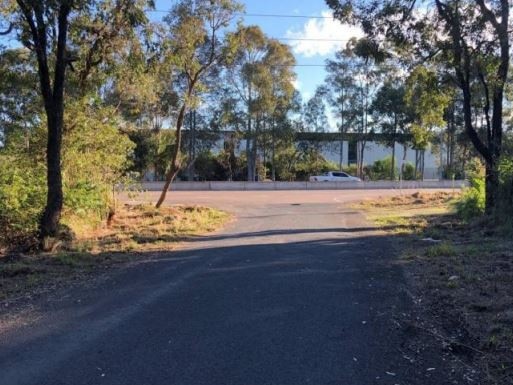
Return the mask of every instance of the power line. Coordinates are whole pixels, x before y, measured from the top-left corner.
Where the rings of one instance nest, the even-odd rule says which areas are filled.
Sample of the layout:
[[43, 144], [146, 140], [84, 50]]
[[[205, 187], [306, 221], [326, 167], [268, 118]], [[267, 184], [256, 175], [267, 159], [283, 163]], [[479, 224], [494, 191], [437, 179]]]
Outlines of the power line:
[[[283, 18], [297, 18], [320, 19], [333, 19], [333, 17], [323, 16], [315, 16], [297, 15], [275, 14], [269, 14], [247, 13], [236, 13], [236, 15], [254, 17], [260, 17]], [[272, 39], [284, 41], [303, 41], [326, 42], [348, 42], [352, 39], [345, 39], [323, 38], [305, 38], [283, 37], [276, 37]], [[169, 11], [163, 10], [146, 10], [146, 12], [151, 13], [169, 13]]]

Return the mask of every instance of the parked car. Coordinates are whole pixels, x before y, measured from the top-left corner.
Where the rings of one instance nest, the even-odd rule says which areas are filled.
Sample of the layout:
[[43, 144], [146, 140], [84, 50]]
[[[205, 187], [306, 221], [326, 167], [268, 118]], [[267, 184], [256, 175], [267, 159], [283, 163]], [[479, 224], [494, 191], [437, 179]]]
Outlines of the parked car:
[[329, 171], [331, 172], [326, 172], [321, 175], [311, 176], [309, 177], [310, 182], [360, 182], [361, 180], [360, 178], [350, 175], [344, 172], [338, 171]]

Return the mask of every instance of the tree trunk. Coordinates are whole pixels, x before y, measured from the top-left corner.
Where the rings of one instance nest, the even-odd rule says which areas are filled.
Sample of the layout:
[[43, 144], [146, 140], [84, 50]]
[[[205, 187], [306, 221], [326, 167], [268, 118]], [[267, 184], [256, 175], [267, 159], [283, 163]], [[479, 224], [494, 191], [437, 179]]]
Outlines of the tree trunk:
[[[43, 241], [48, 237], [56, 237], [58, 233], [59, 223], [63, 205], [62, 177], [61, 168], [61, 150], [62, 138], [63, 116], [63, 105], [59, 106], [52, 106], [52, 110], [47, 111], [47, 117], [48, 136], [47, 145], [47, 198], [46, 205], [40, 223], [40, 235]], [[49, 248], [43, 245], [43, 249]]]
[[357, 164], [357, 168], [360, 179], [364, 179], [364, 153], [366, 144], [366, 140], [362, 140], [358, 142], [359, 144], [358, 155]]
[[166, 180], [162, 191], [159, 199], [156, 204], [156, 208], [160, 208], [165, 200], [168, 191], [171, 184], [176, 177], [180, 169], [180, 161], [179, 156], [181, 148], [182, 128], [187, 106], [185, 101], [179, 112], [176, 126], [175, 143], [173, 150], [172, 158], [169, 171], [166, 174]]
[[249, 82], [248, 87], [248, 92], [247, 111], [248, 115], [247, 120], [247, 135], [246, 146], [247, 168], [247, 181], [254, 181], [254, 175], [253, 171], [254, 169], [252, 161], [252, 156], [251, 145], [253, 140], [252, 127], [252, 91], [251, 82]]
[[260, 118], [257, 116], [256, 120], [254, 136], [252, 143], [251, 153], [252, 163], [252, 175], [253, 177], [251, 181], [254, 182], [257, 178], [257, 156], [258, 140], [260, 125]]
[[275, 160], [275, 122], [273, 118], [272, 123], [272, 150], [271, 148], [272, 154], [271, 158], [272, 166], [272, 180], [273, 182], [276, 181], [276, 177]]
[[498, 199], [499, 187], [499, 181], [497, 167], [493, 162], [487, 163], [485, 168], [486, 172], [485, 177], [485, 188], [486, 192], [485, 207], [485, 213], [489, 215], [493, 213], [496, 208], [497, 203]]
[[49, 238], [58, 236], [59, 223], [63, 205], [61, 158], [62, 136], [64, 121], [64, 86], [67, 62], [66, 55], [66, 48], [68, 29], [68, 17], [71, 10], [71, 2], [64, 2], [60, 5], [57, 20], [57, 40], [53, 86], [51, 80], [47, 53], [48, 45], [48, 26], [44, 20], [45, 6], [28, 5], [22, 1], [17, 1], [29, 28], [33, 41], [38, 64], [38, 73], [41, 91], [47, 118], [47, 127], [48, 131], [46, 160], [47, 168], [47, 196], [46, 205], [39, 224], [39, 233], [42, 248], [47, 251], [53, 247], [53, 243], [47, 242]]
[[267, 159], [267, 139], [265, 134], [266, 130], [266, 126], [265, 121], [264, 119], [262, 122], [263, 127], [262, 131], [263, 131], [262, 145], [263, 163], [264, 177], [264, 181], [267, 177], [267, 163], [266, 165]]
[[403, 155], [400, 173], [400, 179], [403, 180], [404, 180], [404, 173], [405, 165], [407, 157], [407, 147], [408, 147], [406, 143], [404, 143], [403, 146]]
[[418, 180], [419, 174], [419, 150], [417, 149], [415, 149], [415, 174], [414, 179], [417, 180]]
[[339, 164], [339, 168], [342, 172], [343, 166], [343, 159], [344, 155], [343, 146], [343, 139], [341, 139], [340, 142], [340, 151], [339, 157], [340, 155]]
[[392, 154], [391, 171], [391, 180], [395, 180], [395, 139], [392, 144]]
[[390, 176], [391, 174], [391, 180], [395, 180], [395, 142], [397, 127], [397, 114], [394, 114], [394, 126], [392, 142], [392, 154], [391, 171]]
[[252, 179], [252, 172], [253, 168], [252, 165], [251, 148], [251, 144], [252, 140], [250, 131], [248, 134], [246, 141], [246, 153], [247, 173], [247, 181], [251, 181]]
[[339, 166], [341, 172], [343, 167], [344, 152], [343, 143], [344, 135], [343, 135], [345, 131], [344, 130], [344, 88], [342, 88], [342, 93], [341, 114], [341, 122], [340, 131], [341, 135], [340, 142], [340, 157]]
[[421, 180], [424, 181], [425, 167], [425, 150], [423, 149], [421, 153]]

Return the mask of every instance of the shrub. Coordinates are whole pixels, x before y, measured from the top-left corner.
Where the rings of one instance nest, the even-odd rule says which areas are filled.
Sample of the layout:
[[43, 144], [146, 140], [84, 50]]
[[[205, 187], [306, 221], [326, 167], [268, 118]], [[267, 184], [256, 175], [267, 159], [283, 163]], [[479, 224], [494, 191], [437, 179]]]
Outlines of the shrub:
[[[194, 163], [194, 170], [196, 174], [198, 179], [202, 181], [210, 181], [227, 180], [229, 175], [229, 171], [227, 167], [223, 164], [221, 157], [216, 156], [209, 151], [204, 151], [199, 154], [196, 159]], [[187, 170], [182, 171], [183, 177], [187, 177]]]
[[114, 184], [118, 183], [131, 165], [129, 160], [135, 146], [126, 133], [120, 131], [119, 127], [123, 127], [123, 121], [116, 115], [115, 110], [109, 107], [103, 107], [86, 99], [77, 101], [69, 106], [66, 115], [66, 127], [69, 127], [63, 136], [63, 178], [64, 200], [63, 223], [68, 225], [71, 221], [78, 222], [72, 217], [77, 216], [82, 220], [93, 224], [99, 222], [107, 217], [112, 204], [113, 196], [112, 192]]
[[353, 176], [356, 176], [358, 171], [357, 170], [357, 166], [355, 165], [350, 165], [348, 166], [344, 166], [342, 169], [342, 171], [347, 173]]
[[405, 180], [415, 180], [415, 168], [413, 164], [409, 162], [403, 164], [403, 168], [402, 179]]
[[499, 191], [499, 207], [500, 211], [504, 214], [510, 215], [513, 211], [513, 158], [509, 157], [503, 157], [499, 165], [499, 184], [500, 182]]
[[460, 199], [455, 204], [458, 215], [466, 221], [483, 214], [485, 209], [485, 181], [483, 177], [479, 176], [474, 176], [469, 179], [470, 186], [464, 190]]
[[24, 164], [23, 161], [17, 158], [0, 155], [0, 245], [13, 247], [25, 243], [36, 236], [40, 214], [45, 202], [46, 194], [46, 189], [45, 172], [44, 168], [36, 164], [32, 165]]
[[[120, 129], [124, 124], [112, 108], [103, 108], [91, 101], [81, 100], [68, 106], [65, 118], [65, 129], [63, 137], [62, 170], [64, 201], [62, 216], [62, 225], [83, 224], [96, 225], [110, 214], [113, 197], [113, 187], [125, 173], [134, 145]], [[31, 246], [30, 240], [35, 238], [38, 228], [38, 222], [46, 202], [46, 166], [44, 160], [44, 152], [46, 137], [43, 121], [30, 134], [30, 152], [26, 151], [23, 143], [11, 141], [0, 151], [0, 244], [5, 247]]]
[[[369, 176], [371, 180], [377, 180], [390, 179], [391, 175], [392, 163], [392, 157], [387, 157], [383, 159], [375, 161], [369, 169]], [[397, 169], [394, 164], [394, 175], [398, 175]]]

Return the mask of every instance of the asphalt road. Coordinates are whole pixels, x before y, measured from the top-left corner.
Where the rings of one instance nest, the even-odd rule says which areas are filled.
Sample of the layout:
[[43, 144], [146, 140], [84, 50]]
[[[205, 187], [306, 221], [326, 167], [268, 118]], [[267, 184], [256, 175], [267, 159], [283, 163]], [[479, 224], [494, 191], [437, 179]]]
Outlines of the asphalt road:
[[[238, 217], [221, 232], [189, 242], [180, 250], [162, 254], [116, 272], [90, 286], [74, 288], [64, 296], [43, 300], [27, 317], [27, 325], [18, 324], [0, 335], [0, 385], [35, 384], [204, 385], [292, 385], [449, 384], [447, 364], [434, 347], [425, 347], [405, 320], [411, 317], [412, 303], [405, 291], [404, 278], [392, 249], [393, 239], [382, 235], [366, 223], [362, 215], [343, 204], [356, 199], [398, 193], [378, 191], [295, 191], [291, 192], [218, 192], [170, 193], [169, 199], [176, 203], [208, 204], [230, 210]], [[155, 199], [148, 196], [137, 199]]]

